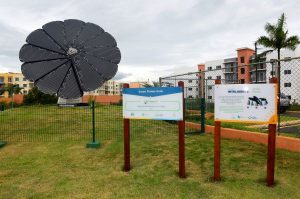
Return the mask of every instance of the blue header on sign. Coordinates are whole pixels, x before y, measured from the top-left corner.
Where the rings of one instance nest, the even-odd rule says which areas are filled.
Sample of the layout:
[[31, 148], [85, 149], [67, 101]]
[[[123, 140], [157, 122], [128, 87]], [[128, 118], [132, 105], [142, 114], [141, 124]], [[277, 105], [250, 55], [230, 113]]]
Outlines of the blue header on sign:
[[180, 87], [149, 87], [147, 88], [124, 88], [123, 90], [123, 94], [135, 95], [142, 96], [153, 97], [157, 96], [168, 95], [178, 93], [182, 93], [182, 88]]

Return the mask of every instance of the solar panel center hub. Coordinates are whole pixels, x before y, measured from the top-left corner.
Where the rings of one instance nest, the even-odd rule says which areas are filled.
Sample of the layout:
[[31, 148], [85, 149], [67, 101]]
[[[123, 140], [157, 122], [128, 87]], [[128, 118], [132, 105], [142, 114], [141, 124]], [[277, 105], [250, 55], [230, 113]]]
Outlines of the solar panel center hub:
[[71, 55], [73, 55], [77, 53], [78, 51], [76, 48], [70, 47], [68, 50], [67, 54], [70, 56]]

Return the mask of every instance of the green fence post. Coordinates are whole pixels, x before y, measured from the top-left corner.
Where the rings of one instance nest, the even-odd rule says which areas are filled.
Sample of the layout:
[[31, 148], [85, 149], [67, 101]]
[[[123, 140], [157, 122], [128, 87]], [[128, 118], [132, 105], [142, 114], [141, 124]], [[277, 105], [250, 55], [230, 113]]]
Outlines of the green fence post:
[[4, 147], [6, 144], [6, 142], [2, 141], [0, 141], [0, 148]]
[[89, 148], [99, 148], [100, 146], [100, 142], [96, 141], [95, 138], [95, 102], [93, 99], [92, 104], [92, 141], [87, 144], [86, 147]]
[[[0, 148], [4, 147], [6, 144], [6, 142], [0, 140]], [[0, 112], [5, 110], [4, 105], [0, 105]]]
[[201, 98], [200, 104], [201, 114], [201, 129], [200, 133], [203, 134], [201, 133], [205, 133], [205, 98]]

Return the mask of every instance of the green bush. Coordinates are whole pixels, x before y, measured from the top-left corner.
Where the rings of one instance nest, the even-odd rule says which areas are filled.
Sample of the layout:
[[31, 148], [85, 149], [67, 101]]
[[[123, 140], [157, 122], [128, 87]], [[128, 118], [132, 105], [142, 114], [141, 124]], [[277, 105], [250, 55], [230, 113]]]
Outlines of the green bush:
[[123, 102], [121, 98], [119, 101], [115, 103], [116, 102], [111, 102], [110, 105], [113, 105], [122, 106]]
[[7, 104], [5, 102], [1, 101], [0, 104], [0, 111], [5, 111], [3, 110], [7, 109]]
[[43, 92], [39, 91], [37, 87], [33, 87], [28, 93], [28, 94], [24, 96], [24, 103], [25, 105], [38, 104], [56, 104], [58, 99], [58, 97], [54, 95], [44, 94]]
[[291, 104], [291, 105], [289, 110], [294, 111], [300, 111], [300, 105], [296, 103], [295, 103]]

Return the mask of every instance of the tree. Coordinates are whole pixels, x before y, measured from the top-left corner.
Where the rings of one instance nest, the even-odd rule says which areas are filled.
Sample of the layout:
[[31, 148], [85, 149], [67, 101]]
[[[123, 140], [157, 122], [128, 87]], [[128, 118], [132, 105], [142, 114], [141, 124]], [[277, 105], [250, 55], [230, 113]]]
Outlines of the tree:
[[[286, 22], [286, 18], [284, 12], [279, 19], [278, 18], [277, 24], [274, 24], [266, 23], [265, 28], [266, 33], [267, 32], [268, 36], [261, 36], [258, 38], [257, 43], [266, 47], [277, 51], [278, 60], [280, 60], [280, 53], [281, 49], [286, 48], [286, 49], [295, 50], [297, 46], [300, 42], [299, 37], [295, 35], [293, 36], [288, 37], [288, 30], [285, 29]], [[278, 61], [278, 73], [280, 76], [280, 61]]]
[[[280, 54], [281, 49], [286, 48], [286, 49], [295, 50], [297, 46], [300, 42], [299, 37], [295, 35], [288, 37], [288, 30], [285, 29], [286, 22], [286, 18], [284, 13], [283, 13], [278, 20], [276, 24], [274, 24], [266, 23], [265, 28], [266, 33], [267, 32], [268, 36], [260, 36], [257, 41], [257, 43], [271, 49], [276, 50], [277, 50], [278, 64], [278, 70], [277, 68], [278, 76], [279, 90], [279, 94], [278, 99], [279, 97], [279, 103], [277, 103], [280, 104]], [[278, 121], [278, 129], [280, 124], [279, 122], [280, 120], [280, 116], [279, 114]]]
[[159, 82], [152, 81], [152, 84], [148, 83], [144, 83], [143, 86], [144, 87], [159, 87], [160, 86]]
[[4, 92], [8, 92], [8, 93], [10, 97], [14, 94], [19, 94], [23, 88], [20, 88], [18, 84], [8, 84], [6, 85], [0, 89], [0, 94], [1, 96]]
[[39, 91], [37, 87], [35, 85], [28, 93], [28, 94], [24, 96], [24, 104], [28, 104], [26, 105], [33, 104], [56, 104], [58, 99], [57, 96], [53, 95], [45, 94], [43, 92]]

